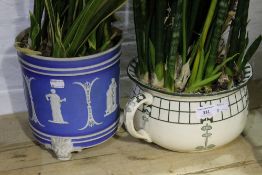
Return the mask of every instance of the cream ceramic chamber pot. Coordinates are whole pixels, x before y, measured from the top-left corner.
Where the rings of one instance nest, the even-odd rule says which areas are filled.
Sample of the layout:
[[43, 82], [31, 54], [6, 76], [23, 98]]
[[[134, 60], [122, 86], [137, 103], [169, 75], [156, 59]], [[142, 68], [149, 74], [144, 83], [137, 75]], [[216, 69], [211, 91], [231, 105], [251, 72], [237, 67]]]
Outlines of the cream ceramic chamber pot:
[[250, 65], [245, 66], [245, 79], [237, 86], [230, 90], [205, 95], [195, 94], [170, 94], [153, 88], [141, 83], [135, 75], [136, 60], [133, 60], [128, 67], [128, 75], [136, 84], [125, 109], [125, 125], [129, 133], [134, 137], [145, 140], [148, 142], [153, 142], [158, 145], [170, 150], [182, 152], [204, 151], [216, 148], [224, 145], [230, 142], [239, 136], [243, 130], [247, 121], [248, 109], [248, 96], [247, 81], [252, 77], [252, 70]]

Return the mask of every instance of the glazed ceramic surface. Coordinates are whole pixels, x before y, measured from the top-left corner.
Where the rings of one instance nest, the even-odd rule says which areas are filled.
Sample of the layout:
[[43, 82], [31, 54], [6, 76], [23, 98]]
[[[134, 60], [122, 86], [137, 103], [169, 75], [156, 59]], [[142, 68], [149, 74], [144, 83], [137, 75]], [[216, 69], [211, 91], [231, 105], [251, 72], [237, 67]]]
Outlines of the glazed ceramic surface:
[[205, 95], [197, 94], [192, 95], [188, 94], [168, 94], [155, 89], [139, 82], [135, 74], [136, 61], [132, 61], [128, 68], [128, 73], [131, 79], [137, 83], [137, 84], [134, 88], [125, 110], [125, 124], [127, 129], [131, 135], [137, 138], [143, 139], [149, 142], [153, 142], [163, 147], [171, 150], [183, 152], [200, 151], [206, 151], [226, 144], [230, 142], [240, 135], [244, 128], [247, 120], [248, 108], [248, 92], [246, 84], [252, 75], [252, 70], [250, 65], [247, 65], [245, 71], [245, 78], [239, 86], [228, 91]]
[[31, 56], [18, 52], [19, 60], [22, 68], [22, 72], [24, 80], [25, 93], [29, 114], [29, 120], [30, 126], [37, 141], [43, 144], [54, 151], [59, 159], [69, 159], [72, 151], [79, 151], [83, 148], [91, 147], [101, 143], [107, 140], [115, 134], [117, 128], [119, 116], [119, 75], [120, 71], [119, 64], [119, 59], [121, 52], [120, 41], [116, 46], [105, 52], [98, 54], [85, 57], [75, 58], [50, 58], [38, 56]]

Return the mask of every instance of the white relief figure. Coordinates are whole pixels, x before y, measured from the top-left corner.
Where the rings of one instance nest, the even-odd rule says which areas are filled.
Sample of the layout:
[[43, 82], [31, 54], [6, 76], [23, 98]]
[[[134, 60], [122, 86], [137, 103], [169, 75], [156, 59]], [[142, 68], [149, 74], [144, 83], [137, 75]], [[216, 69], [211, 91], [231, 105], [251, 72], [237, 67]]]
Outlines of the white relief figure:
[[45, 127], [44, 125], [39, 122], [41, 121], [39, 121], [35, 111], [35, 107], [32, 94], [31, 88], [31, 84], [32, 80], [36, 79], [32, 77], [30, 77], [30, 78], [25, 75], [24, 74], [25, 85], [29, 95], [32, 113], [32, 115], [31, 120], [36, 123], [43, 127]]
[[98, 78], [97, 78], [95, 79], [90, 83], [90, 82], [81, 83], [83, 82], [75, 82], [74, 84], [81, 86], [84, 90], [85, 93], [87, 106], [88, 116], [86, 125], [82, 128], [78, 130], [84, 130], [89, 127], [92, 127], [96, 125], [101, 125], [102, 123], [101, 121], [100, 123], [95, 121], [92, 111], [91, 96], [92, 87], [96, 80], [97, 82]]
[[106, 96], [107, 94], [107, 108], [105, 114], [105, 116], [107, 116], [114, 112], [117, 108], [117, 84], [115, 80], [115, 79], [114, 77], [111, 81], [111, 83], [108, 90], [107, 91]]
[[61, 110], [61, 104], [62, 102], [66, 102], [66, 98], [65, 98], [61, 100], [60, 96], [56, 94], [56, 90], [55, 89], [51, 89], [51, 93], [46, 95], [46, 100], [49, 101], [50, 101], [51, 108], [53, 120], [47, 120], [52, 123], [63, 124], [68, 124], [68, 122], [64, 121]]

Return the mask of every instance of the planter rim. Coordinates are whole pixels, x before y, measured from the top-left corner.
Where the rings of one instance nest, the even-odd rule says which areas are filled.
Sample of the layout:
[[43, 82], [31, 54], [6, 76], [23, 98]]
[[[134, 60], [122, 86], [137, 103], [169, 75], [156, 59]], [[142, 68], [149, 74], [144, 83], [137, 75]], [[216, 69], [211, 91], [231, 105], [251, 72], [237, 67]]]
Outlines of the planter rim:
[[220, 95], [236, 91], [243, 87], [247, 85], [248, 81], [252, 78], [253, 74], [252, 68], [250, 64], [248, 62], [247, 65], [245, 67], [244, 76], [245, 74], [244, 78], [241, 83], [240, 83], [236, 86], [230, 89], [226, 90], [208, 93], [188, 93], [168, 92], [162, 89], [159, 89], [149, 85], [139, 80], [134, 71], [135, 71], [136, 66], [138, 61], [137, 62], [137, 57], [133, 58], [129, 63], [127, 69], [127, 74], [131, 80], [144, 89], [147, 89], [160, 93], [173, 96], [188, 97], [194, 97], [209, 96], [213, 96]]
[[[122, 44], [123, 40], [122, 35], [120, 40], [112, 47], [105, 51], [94, 54], [89, 55], [85, 56], [77, 57], [57, 58], [53, 57], [48, 57], [36, 55], [31, 55], [23, 53], [17, 50], [17, 52], [21, 53], [22, 54], [30, 57], [34, 57], [36, 59], [47, 61], [56, 61], [60, 62], [75, 61], [79, 61], [84, 60], [93, 59], [97, 57], [100, 57], [109, 53], [113, 51], [117, 48]], [[15, 42], [19, 42], [24, 35], [29, 31], [29, 27], [18, 34], [15, 39]]]

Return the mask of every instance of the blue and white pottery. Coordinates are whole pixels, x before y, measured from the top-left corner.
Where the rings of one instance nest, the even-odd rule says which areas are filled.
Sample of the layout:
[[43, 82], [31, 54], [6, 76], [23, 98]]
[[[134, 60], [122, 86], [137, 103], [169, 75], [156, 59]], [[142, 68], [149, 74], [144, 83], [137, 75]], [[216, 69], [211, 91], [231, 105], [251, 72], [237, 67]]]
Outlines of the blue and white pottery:
[[29, 115], [29, 123], [36, 140], [48, 148], [53, 150], [59, 159], [66, 160], [71, 158], [71, 152], [80, 151], [84, 148], [88, 148], [103, 143], [114, 135], [118, 127], [119, 113], [119, 80], [120, 68], [119, 66], [121, 50], [121, 43], [119, 42], [113, 48], [101, 53], [89, 56], [73, 58], [53, 58], [47, 57], [26, 55], [18, 51], [19, 60], [22, 70], [24, 80], [25, 94]]
[[128, 76], [136, 83], [125, 110], [125, 124], [127, 129], [132, 136], [157, 144], [167, 149], [175, 151], [184, 152], [206, 151], [225, 145], [238, 137], [245, 127], [248, 115], [248, 96], [247, 81], [251, 78], [252, 74], [251, 66], [248, 63], [245, 68], [245, 75], [243, 81], [237, 86], [232, 89], [208, 94], [196, 94], [174, 93], [169, 93], [159, 89], [157, 89], [141, 82], [136, 75], [135, 71], [137, 64], [136, 60], [133, 60], [128, 67]]

